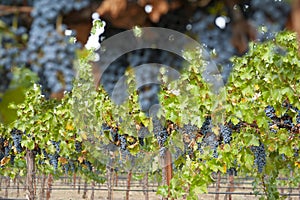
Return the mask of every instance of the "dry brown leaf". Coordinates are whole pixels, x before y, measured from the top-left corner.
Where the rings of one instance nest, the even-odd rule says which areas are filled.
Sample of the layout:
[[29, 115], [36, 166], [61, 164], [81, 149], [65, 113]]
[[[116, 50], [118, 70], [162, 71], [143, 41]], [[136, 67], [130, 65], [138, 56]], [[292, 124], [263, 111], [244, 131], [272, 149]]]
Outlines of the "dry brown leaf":
[[120, 12], [121, 13], [126, 9], [127, 5], [127, 0], [105, 0], [100, 6], [97, 10], [100, 16], [107, 15], [107, 14], [111, 16], [113, 18], [115, 18], [119, 17]]
[[149, 15], [150, 20], [153, 22], [157, 23], [160, 19], [161, 15], [162, 15], [166, 14], [169, 10], [169, 5], [167, 1], [165, 0], [151, 0], [150, 3], [153, 7], [153, 9], [151, 13]]
[[[115, 19], [110, 13], [103, 14], [102, 18], [111, 22], [114, 27], [126, 29], [130, 29], [134, 27], [135, 26], [145, 26], [150, 25], [148, 21], [147, 23], [147, 15], [142, 7], [135, 3], [128, 3], [126, 9], [121, 11]], [[97, 12], [100, 14], [98, 10]]]
[[59, 157], [58, 160], [62, 165], [64, 165], [68, 163], [68, 160], [67, 159], [63, 157]]
[[237, 49], [240, 54], [242, 54], [246, 52], [248, 48], [248, 44], [249, 40], [255, 40], [256, 38], [256, 31], [254, 27], [246, 20], [241, 20], [234, 22], [232, 28], [232, 37], [231, 41], [233, 46]]

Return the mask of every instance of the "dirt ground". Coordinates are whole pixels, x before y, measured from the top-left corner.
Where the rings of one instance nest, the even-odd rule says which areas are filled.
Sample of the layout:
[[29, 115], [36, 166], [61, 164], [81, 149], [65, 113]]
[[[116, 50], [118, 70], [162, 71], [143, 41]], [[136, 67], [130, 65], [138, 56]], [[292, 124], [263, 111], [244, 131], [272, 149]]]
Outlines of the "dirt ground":
[[[51, 199], [56, 200], [72, 200], [87, 199], [91, 199], [90, 197], [91, 193], [89, 190], [87, 193], [87, 198], [83, 198], [83, 192], [79, 193], [78, 195], [77, 191], [71, 190], [66, 190], [64, 191], [52, 191], [51, 195]], [[132, 192], [131, 190], [130, 195], [130, 199], [133, 200], [145, 200], [145, 195], [141, 192]], [[95, 200], [107, 200], [107, 191], [95, 191]], [[16, 192], [10, 190], [8, 198], [13, 199], [26, 199], [25, 193], [23, 191], [21, 192], [19, 197], [17, 197]], [[113, 195], [113, 199], [116, 200], [125, 200], [125, 193], [127, 192], [114, 191]], [[232, 199], [235, 200], [250, 200], [259, 199], [252, 196], [235, 195]], [[198, 199], [201, 200], [215, 200], [215, 199], [214, 195], [207, 195], [203, 194], [205, 195], [200, 195]], [[150, 193], [149, 194], [149, 200], [161, 200], [161, 197], [160, 197], [153, 192], [152, 192]], [[0, 193], [0, 199], [4, 199], [4, 193], [2, 190]], [[220, 200], [224, 200], [224, 195], [220, 195]], [[40, 199], [42, 198], [37, 198]]]
[[[87, 184], [87, 188], [85, 198], [84, 195], [84, 183], [78, 181], [75, 186], [69, 182], [58, 180], [54, 182], [52, 187], [51, 200], [78, 200], [91, 199], [92, 190], [91, 189], [91, 184]], [[19, 195], [17, 195], [17, 184], [12, 182], [13, 181], [8, 182], [2, 181], [0, 188], [0, 199], [26, 199], [26, 192], [22, 189], [19, 190]], [[260, 198], [248, 194], [253, 192], [250, 181], [242, 182], [235, 182], [235, 188], [233, 192], [237, 193], [232, 196], [232, 200], [255, 200]], [[145, 196], [142, 191], [142, 186], [140, 182], [136, 181], [132, 183], [130, 194], [130, 200], [144, 200]], [[112, 187], [117, 191], [113, 191], [113, 200], [125, 200], [126, 190], [126, 181], [119, 181], [118, 186]], [[96, 185], [94, 192], [94, 200], [107, 200], [108, 193], [106, 185]], [[159, 200], [162, 198], [156, 194], [155, 190], [157, 186], [149, 184], [148, 190], [149, 200]], [[199, 196], [198, 200], [215, 200], [215, 194], [203, 194]], [[221, 184], [220, 192], [226, 192], [228, 184], [225, 182]], [[37, 199], [44, 199], [46, 198], [41, 198], [40, 193], [41, 191], [38, 187], [41, 185], [37, 184]], [[300, 189], [296, 188], [289, 192], [293, 194], [300, 194]], [[209, 192], [216, 192], [215, 185], [209, 186]], [[224, 194], [219, 194], [219, 200], [227, 199], [229, 198], [224, 198]], [[288, 200], [299, 200], [300, 197], [294, 196]], [[285, 189], [279, 191], [286, 194], [289, 190]], [[20, 184], [20, 188], [25, 187]]]

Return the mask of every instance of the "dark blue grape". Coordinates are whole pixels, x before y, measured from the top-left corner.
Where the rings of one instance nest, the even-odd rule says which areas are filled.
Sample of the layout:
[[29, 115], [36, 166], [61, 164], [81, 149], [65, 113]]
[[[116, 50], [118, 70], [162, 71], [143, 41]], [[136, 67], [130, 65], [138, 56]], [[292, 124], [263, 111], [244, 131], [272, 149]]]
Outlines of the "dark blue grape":
[[206, 117], [206, 118], [203, 124], [200, 129], [200, 132], [204, 135], [209, 134], [207, 133], [212, 133], [212, 132], [211, 117]]
[[14, 144], [15, 147], [18, 153], [22, 152], [21, 142], [22, 138], [22, 131], [16, 130], [18, 129], [13, 129], [11, 132], [12, 137]]
[[223, 139], [223, 140], [225, 144], [229, 144], [232, 138], [232, 129], [230, 128], [226, 125], [221, 125], [220, 128], [220, 134]]
[[265, 108], [265, 112], [266, 116], [270, 118], [270, 119], [274, 119], [278, 117], [276, 116], [274, 107], [273, 107], [269, 105]]
[[80, 152], [82, 151], [82, 143], [78, 141], [75, 141], [75, 151], [79, 153]]
[[259, 173], [262, 173], [263, 170], [265, 165], [266, 165], [266, 154], [264, 144], [260, 142], [259, 146], [252, 146], [251, 149], [254, 154], [254, 158], [255, 156], [254, 162], [257, 167]]
[[51, 142], [54, 146], [57, 154], [59, 154], [60, 150], [60, 141], [51, 141]]
[[52, 154], [48, 154], [48, 156], [50, 163], [54, 168], [55, 169], [59, 168], [58, 167], [58, 161], [59, 155], [56, 153]]

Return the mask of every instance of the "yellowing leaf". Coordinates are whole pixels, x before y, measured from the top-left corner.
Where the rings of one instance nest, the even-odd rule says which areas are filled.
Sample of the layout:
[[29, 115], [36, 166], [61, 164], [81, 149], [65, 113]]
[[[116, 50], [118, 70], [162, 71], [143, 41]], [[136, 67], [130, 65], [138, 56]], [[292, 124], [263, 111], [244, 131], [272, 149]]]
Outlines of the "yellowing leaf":
[[223, 173], [226, 173], [227, 169], [226, 165], [224, 163], [223, 168]]
[[296, 167], [300, 168], [300, 161], [296, 161], [295, 164]]
[[66, 130], [70, 131], [74, 130], [74, 127], [70, 124], [72, 123], [67, 123], [66, 128]]
[[82, 162], [86, 159], [82, 156], [81, 155], [78, 159], [79, 162], [82, 163], [84, 163]]
[[83, 154], [87, 154], [87, 150], [82, 150], [81, 153]]
[[4, 157], [1, 161], [1, 166], [3, 166], [7, 164], [10, 160], [10, 158], [8, 157]]
[[82, 139], [85, 140], [87, 140], [87, 134], [86, 133], [82, 133], [80, 134]]

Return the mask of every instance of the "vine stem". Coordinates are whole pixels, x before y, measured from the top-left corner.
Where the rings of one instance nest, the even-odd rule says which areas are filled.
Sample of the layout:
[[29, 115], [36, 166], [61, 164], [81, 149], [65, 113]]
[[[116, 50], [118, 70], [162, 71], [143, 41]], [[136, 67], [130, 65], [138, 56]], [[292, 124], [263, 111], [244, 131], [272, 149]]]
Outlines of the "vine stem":
[[263, 188], [263, 190], [265, 194], [265, 196], [269, 196], [266, 194], [268, 194], [265, 182], [265, 178], [264, 180], [265, 176], [266, 175], [262, 175], [261, 177]]
[[62, 15], [58, 15], [56, 21], [56, 29], [58, 33], [63, 34], [62, 28], [63, 20], [63, 16]]
[[0, 16], [2, 16], [14, 13], [30, 13], [33, 9], [33, 7], [27, 6], [14, 6], [0, 5], [0, 14], [1, 12]]

